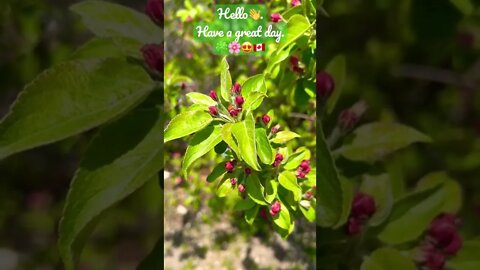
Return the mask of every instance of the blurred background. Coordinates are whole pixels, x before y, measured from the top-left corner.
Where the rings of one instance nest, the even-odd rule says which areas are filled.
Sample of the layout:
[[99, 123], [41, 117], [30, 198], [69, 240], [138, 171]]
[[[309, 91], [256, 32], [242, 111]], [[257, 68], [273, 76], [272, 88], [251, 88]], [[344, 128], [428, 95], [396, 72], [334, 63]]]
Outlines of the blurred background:
[[[50, 145], [12, 156], [0, 162], [0, 269], [36, 269], [40, 270], [63, 269], [56, 246], [58, 222], [60, 218], [65, 198], [71, 179], [82, 155], [94, 131], [87, 133]], [[28, 82], [45, 69], [68, 59], [78, 46], [91, 37], [78, 18], [68, 10], [69, 6], [80, 1], [30, 0], [2, 0], [0, 4], [0, 115], [3, 117], [18, 94]], [[163, 200], [161, 190], [156, 182], [152, 182], [108, 211], [87, 243], [82, 255], [78, 269], [134, 269], [149, 252], [161, 234]], [[146, 1], [114, 1], [143, 12]]]
[[[479, 235], [480, 231], [480, 59], [480, 0], [428, 0], [419, 1], [407, 0], [381, 0], [355, 1], [338, 0], [325, 2], [324, 7], [330, 17], [322, 17], [318, 22], [320, 57], [319, 67], [324, 67], [336, 54], [344, 54], [347, 60], [347, 80], [334, 117], [326, 120], [331, 128], [335, 123], [339, 112], [362, 98], [370, 106], [362, 121], [369, 122], [381, 119], [392, 119], [415, 128], [431, 137], [434, 143], [411, 146], [385, 159], [387, 169], [394, 184], [394, 194], [397, 199], [416, 183], [423, 176], [432, 171], [446, 171], [461, 184], [463, 189], [464, 203], [460, 216], [462, 221], [462, 233], [466, 239]], [[376, 166], [356, 166], [349, 171], [353, 176], [362, 172], [375, 172]]]

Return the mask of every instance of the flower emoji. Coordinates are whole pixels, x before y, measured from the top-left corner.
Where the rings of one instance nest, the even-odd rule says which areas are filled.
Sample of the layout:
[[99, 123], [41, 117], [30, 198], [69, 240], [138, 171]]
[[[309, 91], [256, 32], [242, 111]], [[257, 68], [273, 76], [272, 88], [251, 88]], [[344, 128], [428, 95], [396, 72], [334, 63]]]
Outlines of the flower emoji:
[[238, 42], [234, 41], [233, 41], [228, 45], [229, 51], [232, 55], [233, 53], [238, 54], [240, 51], [240, 44]]

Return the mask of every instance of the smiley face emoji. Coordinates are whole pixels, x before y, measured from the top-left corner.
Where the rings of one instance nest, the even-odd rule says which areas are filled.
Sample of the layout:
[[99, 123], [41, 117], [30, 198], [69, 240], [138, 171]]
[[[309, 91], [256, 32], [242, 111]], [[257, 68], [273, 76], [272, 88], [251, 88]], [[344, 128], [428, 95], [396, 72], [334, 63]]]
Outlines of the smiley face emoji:
[[249, 53], [253, 51], [253, 47], [252, 43], [248, 42], [244, 42], [241, 47], [242, 51], [245, 53]]

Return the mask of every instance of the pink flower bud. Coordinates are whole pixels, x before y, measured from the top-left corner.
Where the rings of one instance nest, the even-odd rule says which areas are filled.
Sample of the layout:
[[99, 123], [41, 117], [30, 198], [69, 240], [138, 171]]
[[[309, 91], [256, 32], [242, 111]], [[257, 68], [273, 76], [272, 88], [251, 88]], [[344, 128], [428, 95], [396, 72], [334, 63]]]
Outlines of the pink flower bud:
[[272, 134], [276, 134], [279, 130], [280, 129], [280, 125], [276, 124], [278, 125], [276, 125], [271, 128], [271, 132]]
[[306, 173], [302, 171], [297, 171], [297, 177], [301, 179], [305, 178], [306, 177]]
[[218, 114], [218, 110], [216, 106], [210, 106], [209, 109], [210, 114], [213, 116], [217, 116]]
[[234, 162], [230, 161], [227, 161], [225, 164], [225, 168], [228, 172], [232, 172], [234, 170], [235, 166]]
[[350, 235], [355, 235], [359, 233], [360, 233], [362, 224], [361, 223], [357, 218], [352, 217], [348, 220], [347, 229], [347, 234]]
[[307, 170], [305, 169], [310, 168], [309, 164], [309, 160], [302, 160], [301, 165], [300, 163], [300, 167], [304, 170]]
[[281, 205], [279, 201], [275, 201], [270, 207], [270, 212], [271, 216], [275, 216], [279, 213], [281, 209]]
[[283, 157], [284, 158], [282, 154], [280, 153], [276, 153], [275, 157], [275, 161], [283, 161]]
[[291, 3], [291, 4], [293, 7], [297, 6], [301, 4], [301, 0], [292, 0]]
[[237, 179], [235, 178], [231, 178], [230, 181], [231, 185], [234, 186], [236, 185], [237, 181]]
[[231, 92], [234, 94], [240, 94], [241, 90], [241, 86], [240, 84], [236, 82], [236, 84], [235, 82], [231, 89]]
[[347, 130], [351, 129], [358, 123], [359, 119], [359, 118], [355, 112], [349, 109], [345, 109], [347, 110], [342, 111], [339, 117], [339, 127], [345, 130]]
[[164, 5], [163, 0], [148, 0], [147, 3], [146, 8], [146, 12], [153, 22], [155, 22], [157, 25], [162, 26], [164, 25]]
[[209, 95], [213, 100], [217, 101], [218, 99], [217, 92], [216, 94], [215, 90], [211, 90], [209, 94]]
[[310, 200], [312, 196], [313, 195], [311, 191], [306, 191], [304, 196], [306, 196], [304, 197], [308, 200]]
[[274, 13], [270, 15], [272, 16], [270, 17], [272, 22], [276, 23], [282, 20], [282, 16], [278, 13]]
[[361, 219], [365, 219], [370, 217], [375, 213], [376, 209], [376, 207], [374, 199], [369, 195], [362, 193], [357, 193], [354, 198], [352, 204], [351, 216], [357, 218]]
[[229, 111], [230, 115], [233, 117], [237, 117], [239, 113], [239, 110], [235, 109], [233, 109]]
[[248, 175], [252, 173], [252, 172], [251, 168], [247, 167], [244, 169], [244, 172]]
[[242, 96], [236, 96], [235, 99], [235, 101], [238, 106], [238, 107], [242, 107], [242, 106], [244, 102], [244, 100]]
[[163, 43], [162, 45], [152, 44], [145, 44], [141, 49], [142, 54], [145, 62], [150, 69], [155, 71], [162, 72], [164, 71], [164, 60]]
[[278, 167], [280, 165], [281, 161], [279, 160], [275, 160], [273, 165], [274, 167]]
[[270, 121], [270, 117], [266, 114], [262, 116], [262, 121], [266, 124], [268, 124]]
[[335, 83], [331, 75], [324, 71], [319, 71], [316, 76], [316, 85], [317, 95], [324, 99], [326, 99], [331, 95], [334, 90], [335, 86]]
[[245, 188], [243, 184], [239, 184], [238, 187], [238, 191], [241, 193], [245, 192]]

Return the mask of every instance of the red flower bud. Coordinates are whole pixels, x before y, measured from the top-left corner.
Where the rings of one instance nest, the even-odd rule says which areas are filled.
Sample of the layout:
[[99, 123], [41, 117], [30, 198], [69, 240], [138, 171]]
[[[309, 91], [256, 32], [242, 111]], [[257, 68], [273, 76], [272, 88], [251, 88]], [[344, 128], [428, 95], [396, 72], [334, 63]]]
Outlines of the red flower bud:
[[280, 153], [276, 153], [275, 157], [275, 161], [283, 161], [283, 157], [284, 158], [282, 154]]
[[266, 114], [262, 116], [262, 121], [266, 124], [268, 124], [270, 121], [270, 117]]
[[278, 167], [280, 165], [281, 161], [279, 160], [275, 160], [273, 165], [274, 167]]
[[268, 218], [266, 210], [263, 208], [261, 210], [260, 208], [259, 215], [262, 219], [267, 220]]
[[333, 92], [335, 87], [335, 83], [331, 75], [324, 71], [319, 71], [316, 76], [316, 85], [317, 95], [324, 99], [328, 98], [332, 93]]
[[445, 214], [438, 217], [432, 222], [428, 231], [428, 234], [432, 239], [434, 243], [437, 247], [442, 248], [444, 253], [450, 255], [455, 255], [461, 248], [463, 244], [456, 227], [457, 220], [455, 216], [449, 214]]
[[306, 173], [302, 171], [297, 171], [297, 177], [301, 179], [305, 178], [306, 177]]
[[243, 184], [239, 184], [238, 187], [238, 191], [241, 193], [245, 192], [245, 188]]
[[242, 96], [236, 96], [235, 99], [235, 101], [238, 106], [238, 107], [242, 107], [242, 106], [244, 102], [244, 100]]
[[164, 62], [163, 55], [164, 57], [163, 47], [163, 43], [162, 45], [152, 44], [145, 44], [141, 49], [142, 54], [145, 62], [150, 69], [155, 71], [162, 72], [164, 71]]
[[164, 4], [163, 0], [148, 0], [146, 7], [146, 12], [153, 22], [155, 22], [157, 25], [162, 26], [164, 25]]
[[281, 209], [281, 205], [279, 201], [275, 201], [270, 207], [270, 212], [271, 216], [275, 216], [279, 213]]
[[227, 161], [225, 164], [225, 168], [228, 172], [232, 172], [234, 170], [235, 166], [234, 162], [230, 161]]
[[241, 86], [240, 84], [236, 82], [231, 88], [231, 92], [234, 94], [240, 94], [241, 90]]
[[233, 117], [237, 117], [240, 111], [237, 109], [231, 109], [233, 110], [229, 110], [230, 115]]
[[429, 270], [440, 270], [444, 268], [445, 262], [446, 261], [445, 256], [435, 251], [427, 254], [426, 255], [425, 262], [422, 264]]
[[291, 56], [289, 60], [290, 60], [290, 64], [293, 70], [294, 67], [298, 67], [299, 65], [299, 58], [296, 56]]
[[308, 169], [310, 168], [309, 164], [309, 160], [302, 160], [301, 165], [300, 163], [300, 167], [304, 170], [307, 170], [308, 167]]
[[270, 17], [272, 22], [276, 23], [282, 20], [282, 16], [278, 13], [274, 13], [270, 15], [272, 16]]
[[301, 0], [292, 0], [291, 3], [293, 7], [297, 6], [301, 4]]
[[341, 129], [347, 130], [351, 129], [358, 123], [359, 119], [359, 118], [355, 112], [349, 109], [345, 109], [347, 110], [342, 111], [339, 117], [339, 125]]
[[312, 196], [313, 195], [311, 191], [306, 191], [305, 194], [305, 198], [308, 200], [310, 200]]
[[463, 241], [457, 231], [453, 236], [449, 244], [443, 248], [443, 252], [448, 255], [452, 256], [457, 254], [457, 253], [463, 246]]
[[237, 181], [237, 179], [235, 178], [231, 178], [230, 181], [231, 185], [234, 186], [236, 185]]
[[218, 99], [217, 92], [216, 94], [215, 90], [211, 90], [209, 94], [209, 95], [213, 100], [217, 101]]
[[361, 223], [357, 218], [352, 217], [348, 220], [347, 229], [347, 234], [350, 235], [355, 235], [359, 233], [360, 233], [362, 224]]
[[247, 167], [244, 169], [244, 172], [248, 175], [252, 173], [252, 172], [251, 168]]
[[213, 116], [217, 116], [218, 114], [218, 110], [216, 106], [210, 106], [209, 109], [210, 114]]
[[363, 193], [357, 193], [354, 198], [352, 204], [351, 216], [355, 218], [364, 219], [371, 217], [375, 212], [376, 210], [376, 206], [373, 197]]
[[280, 129], [280, 125], [276, 124], [278, 125], [276, 125], [271, 128], [271, 132], [272, 134], [276, 134], [279, 130]]

